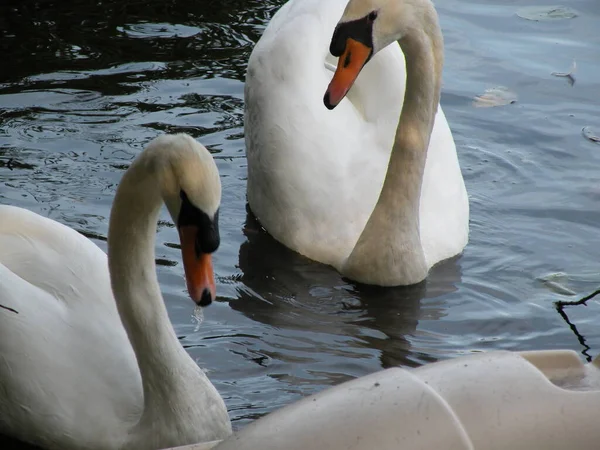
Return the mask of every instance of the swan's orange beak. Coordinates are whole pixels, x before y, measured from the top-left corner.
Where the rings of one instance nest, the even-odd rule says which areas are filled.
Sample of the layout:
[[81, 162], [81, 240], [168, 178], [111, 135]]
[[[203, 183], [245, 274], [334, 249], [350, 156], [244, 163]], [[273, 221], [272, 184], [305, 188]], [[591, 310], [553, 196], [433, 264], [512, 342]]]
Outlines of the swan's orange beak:
[[189, 225], [178, 227], [179, 231], [183, 261], [188, 292], [193, 301], [201, 306], [208, 306], [216, 297], [216, 288], [213, 269], [211, 254], [205, 253], [196, 254], [196, 238], [198, 231], [198, 227]]
[[351, 38], [346, 39], [346, 46], [343, 54], [339, 57], [336, 71], [329, 85], [324, 97], [324, 104], [329, 109], [333, 109], [344, 98], [358, 76], [363, 67], [369, 59], [374, 49]]

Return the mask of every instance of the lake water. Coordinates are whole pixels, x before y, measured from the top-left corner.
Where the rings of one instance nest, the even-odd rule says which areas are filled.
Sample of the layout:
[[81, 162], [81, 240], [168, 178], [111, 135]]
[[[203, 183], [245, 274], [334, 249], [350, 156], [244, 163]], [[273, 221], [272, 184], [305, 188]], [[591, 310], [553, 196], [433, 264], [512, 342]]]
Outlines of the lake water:
[[[576, 18], [534, 21], [517, 16], [521, 7], [547, 4], [546, 0], [440, 0], [436, 2], [447, 46], [442, 103], [454, 135], [471, 203], [470, 242], [463, 255], [434, 268], [425, 284], [410, 288], [382, 289], [359, 287], [341, 278], [333, 269], [308, 260], [280, 246], [247, 213], [245, 194], [246, 165], [243, 132], [243, 86], [246, 63], [253, 45], [281, 2], [260, 0], [98, 1], [6, 1], [0, 8], [0, 202], [25, 207], [77, 229], [106, 250], [107, 222], [115, 188], [126, 167], [150, 139], [163, 132], [188, 132], [210, 148], [222, 173], [222, 245], [215, 257], [219, 300], [206, 310], [199, 329], [192, 319], [193, 305], [186, 295], [175, 228], [161, 225], [156, 244], [159, 278], [171, 317], [180, 340], [222, 393], [236, 429], [282, 405], [346, 380], [396, 365], [412, 367], [477, 351], [573, 348], [585, 358], [600, 351], [600, 303], [565, 309], [577, 335], [557, 312], [553, 302], [579, 299], [600, 286], [600, 144], [589, 137], [600, 134], [600, 3], [596, 0], [564, 0], [580, 14]], [[473, 99], [491, 89], [509, 104], [488, 108], [474, 107]], [[575, 85], [551, 72], [567, 72], [576, 61]]]

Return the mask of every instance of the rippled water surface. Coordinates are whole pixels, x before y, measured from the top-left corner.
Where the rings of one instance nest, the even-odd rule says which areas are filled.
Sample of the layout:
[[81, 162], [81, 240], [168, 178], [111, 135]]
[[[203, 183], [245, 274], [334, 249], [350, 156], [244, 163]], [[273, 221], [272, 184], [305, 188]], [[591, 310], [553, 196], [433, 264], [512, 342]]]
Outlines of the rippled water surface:
[[[600, 286], [600, 145], [582, 135], [582, 127], [600, 135], [600, 4], [595, 0], [564, 0], [580, 14], [577, 18], [536, 22], [518, 17], [520, 7], [547, 4], [537, 0], [437, 0], [446, 43], [446, 58], [442, 103], [455, 137], [471, 203], [471, 238], [463, 255], [434, 268], [426, 284], [411, 288], [381, 289], [359, 287], [341, 278], [334, 270], [301, 257], [275, 243], [247, 213], [245, 195], [246, 164], [243, 133], [243, 85], [246, 62], [253, 46], [280, 2], [259, 0], [133, 1], [6, 1], [0, 11], [0, 202], [24, 207], [76, 228], [106, 250], [107, 221], [115, 187], [132, 159], [150, 139], [162, 132], [187, 131], [209, 147], [217, 161], [223, 180], [222, 245], [216, 257], [219, 301], [205, 311], [203, 324], [196, 332], [191, 301], [186, 296], [179, 251], [168, 244], [179, 242], [175, 230], [165, 222], [157, 237], [158, 272], [170, 315], [183, 344], [209, 375], [225, 399], [236, 428], [289, 402], [331, 385], [393, 365], [414, 366], [467, 353], [497, 349], [527, 350], [562, 347], [595, 356], [600, 349], [600, 303], [566, 309], [580, 339], [553, 307], [556, 300], [576, 300]], [[473, 98], [501, 85], [516, 97], [516, 102], [491, 108], [474, 107]], [[575, 85], [551, 72], [567, 72], [576, 61]]]

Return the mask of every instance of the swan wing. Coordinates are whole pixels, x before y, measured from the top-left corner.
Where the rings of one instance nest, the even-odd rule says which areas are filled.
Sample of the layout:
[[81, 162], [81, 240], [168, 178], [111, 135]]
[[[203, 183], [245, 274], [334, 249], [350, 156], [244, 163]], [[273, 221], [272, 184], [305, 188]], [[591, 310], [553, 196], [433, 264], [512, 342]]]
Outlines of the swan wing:
[[[9, 206], [0, 206], [0, 306], [0, 386], [0, 431], [9, 430], [19, 438], [38, 435], [38, 443], [52, 447], [52, 442], [73, 442], [74, 448], [86, 448], [86, 442], [103, 441], [95, 438], [117, 423], [132, 422], [141, 410], [141, 383], [134, 355], [118, 315], [110, 287], [106, 255], [93, 243], [72, 229], [26, 210]], [[52, 432], [60, 430], [61, 436], [54, 436]]]
[[116, 308], [110, 287], [106, 254], [92, 242], [76, 231], [55, 221], [24, 209], [10, 206], [0, 206], [0, 263], [31, 285], [50, 294], [50, 298], [66, 307], [74, 308], [83, 303], [96, 304], [100, 302], [116, 315]]

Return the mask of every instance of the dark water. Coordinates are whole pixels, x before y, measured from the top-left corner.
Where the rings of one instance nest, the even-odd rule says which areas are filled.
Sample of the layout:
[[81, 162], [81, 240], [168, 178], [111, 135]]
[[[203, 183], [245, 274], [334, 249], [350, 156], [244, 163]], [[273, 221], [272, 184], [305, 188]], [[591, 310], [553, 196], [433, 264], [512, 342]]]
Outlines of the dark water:
[[[390, 366], [415, 366], [476, 351], [570, 348], [591, 356], [600, 351], [600, 306], [596, 301], [566, 310], [585, 346], [554, 308], [553, 301], [578, 299], [600, 286], [600, 145], [582, 136], [583, 126], [600, 135], [600, 4], [595, 0], [565, 0], [581, 14], [573, 19], [536, 22], [517, 17], [519, 7], [547, 3], [539, 0], [437, 0], [446, 41], [446, 60], [442, 104], [454, 133], [471, 202], [471, 238], [463, 256], [435, 267], [425, 285], [399, 289], [362, 288], [347, 282], [330, 268], [306, 260], [274, 242], [247, 213], [245, 197], [246, 164], [243, 135], [243, 84], [246, 62], [253, 45], [280, 2], [259, 0], [131, 1], [5, 1], [0, 10], [0, 202], [22, 206], [66, 224], [86, 234], [105, 250], [108, 215], [115, 187], [128, 164], [150, 139], [162, 132], [186, 131], [208, 146], [216, 158], [223, 180], [222, 245], [216, 257], [219, 301], [205, 311], [205, 320], [197, 332], [191, 318], [192, 304], [186, 297], [179, 252], [167, 244], [178, 242], [174, 228], [162, 226], [156, 243], [160, 280], [172, 320], [183, 344], [209, 375], [226, 400], [236, 428], [272, 410], [328, 386]], [[500, 85], [517, 95], [516, 103], [492, 108], [475, 108], [472, 98]], [[577, 64], [575, 85], [550, 73], [568, 71], [574, 59]], [[549, 284], [541, 278], [559, 272]]]

